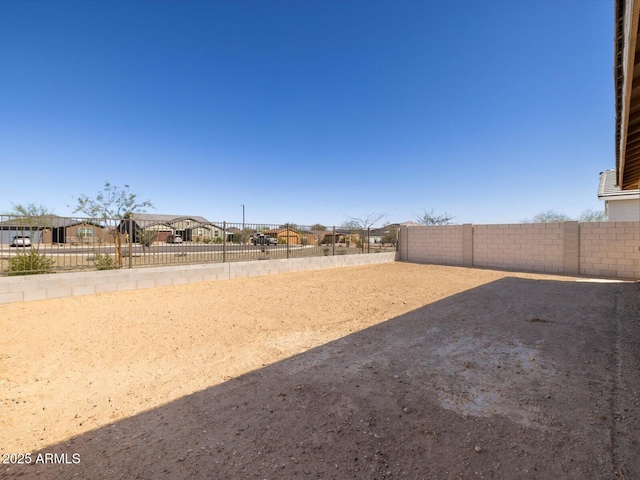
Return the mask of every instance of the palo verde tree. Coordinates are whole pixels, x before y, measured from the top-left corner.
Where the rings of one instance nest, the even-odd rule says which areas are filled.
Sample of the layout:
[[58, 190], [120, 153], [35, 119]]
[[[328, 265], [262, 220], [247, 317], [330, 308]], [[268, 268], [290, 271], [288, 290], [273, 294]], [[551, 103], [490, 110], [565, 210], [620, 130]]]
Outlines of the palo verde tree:
[[30, 203], [25, 205], [19, 204], [12, 204], [12, 211], [8, 214], [15, 217], [14, 219], [16, 226], [20, 229], [23, 236], [28, 235], [32, 241], [37, 236], [37, 242], [30, 245], [30, 249], [27, 252], [26, 245], [23, 244], [22, 252], [9, 259], [9, 275], [22, 275], [48, 273], [52, 271], [54, 264], [53, 260], [40, 253], [40, 247], [42, 243], [44, 234], [52, 229], [55, 217], [52, 210], [49, 209], [41, 204]]
[[249, 243], [249, 241], [253, 235], [255, 230], [249, 227], [246, 227], [241, 230], [240, 230], [235, 234], [236, 240], [239, 244], [245, 245]]
[[25, 205], [12, 203], [12, 210], [9, 215], [16, 216], [15, 220], [18, 226], [23, 230], [23, 234], [27, 234], [27, 230], [30, 237], [33, 237], [34, 233], [38, 236], [38, 240], [35, 248], [37, 253], [42, 242], [43, 233], [53, 228], [54, 214], [49, 208], [41, 204], [30, 203]]
[[128, 184], [121, 188], [106, 182], [104, 188], [94, 197], [90, 197], [82, 193], [77, 200], [77, 205], [74, 213], [81, 212], [87, 216], [105, 226], [114, 239], [115, 251], [115, 261], [117, 268], [121, 268], [122, 264], [122, 254], [121, 224], [125, 216], [138, 212], [144, 212], [146, 208], [154, 208], [152, 204], [149, 200], [139, 201], [136, 194], [130, 193]]

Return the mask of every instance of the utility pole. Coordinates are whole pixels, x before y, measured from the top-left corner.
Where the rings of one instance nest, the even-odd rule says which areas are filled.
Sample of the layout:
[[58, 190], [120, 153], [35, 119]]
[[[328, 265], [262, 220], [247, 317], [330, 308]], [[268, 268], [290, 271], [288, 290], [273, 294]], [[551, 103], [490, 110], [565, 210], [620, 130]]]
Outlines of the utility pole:
[[243, 218], [242, 225], [242, 229], [244, 232], [245, 226], [245, 206], [246, 205], [242, 204], [242, 220]]

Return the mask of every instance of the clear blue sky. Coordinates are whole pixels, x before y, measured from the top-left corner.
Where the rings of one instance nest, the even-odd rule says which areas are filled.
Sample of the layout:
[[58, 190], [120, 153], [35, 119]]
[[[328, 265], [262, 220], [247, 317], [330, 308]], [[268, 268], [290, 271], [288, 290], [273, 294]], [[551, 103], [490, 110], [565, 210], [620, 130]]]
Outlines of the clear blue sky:
[[132, 191], [154, 203], [156, 213], [202, 215], [213, 221], [241, 221], [244, 203], [247, 222], [342, 224], [346, 217], [385, 211], [388, 223], [410, 220], [423, 209], [453, 213], [456, 223], [514, 223], [550, 208], [576, 217], [586, 208], [603, 209], [597, 198], [598, 173], [614, 166], [613, 1], [408, 1], [112, 1], [0, 1], [0, 160], [2, 165], [0, 211], [7, 212], [13, 203], [42, 203], [61, 215], [71, 214], [78, 194], [95, 195], [107, 180], [116, 185], [130, 184]]

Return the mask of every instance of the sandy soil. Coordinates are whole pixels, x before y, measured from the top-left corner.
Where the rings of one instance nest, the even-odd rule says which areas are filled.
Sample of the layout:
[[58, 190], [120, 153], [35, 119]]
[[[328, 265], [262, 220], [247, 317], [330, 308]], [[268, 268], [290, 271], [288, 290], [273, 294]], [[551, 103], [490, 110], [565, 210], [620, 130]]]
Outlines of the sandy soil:
[[0, 306], [0, 474], [10, 478], [160, 478], [183, 479], [260, 478], [640, 478], [639, 444], [640, 362], [638, 284], [577, 281], [569, 278], [458, 268], [395, 263], [384, 265], [338, 269]]

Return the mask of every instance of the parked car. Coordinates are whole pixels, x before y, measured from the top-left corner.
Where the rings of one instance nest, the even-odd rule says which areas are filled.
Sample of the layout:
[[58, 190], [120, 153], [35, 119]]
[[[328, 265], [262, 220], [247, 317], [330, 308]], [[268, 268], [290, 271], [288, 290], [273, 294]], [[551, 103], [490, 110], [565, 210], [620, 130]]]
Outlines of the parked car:
[[183, 243], [183, 239], [181, 235], [173, 234], [168, 236], [166, 242], [169, 243]]
[[276, 245], [279, 243], [278, 242], [277, 238], [264, 235], [265, 234], [258, 234], [254, 236], [253, 236], [251, 240], [253, 245]]
[[10, 245], [12, 247], [24, 247], [31, 246], [31, 241], [29, 236], [25, 235], [17, 235], [19, 236], [14, 236]]

